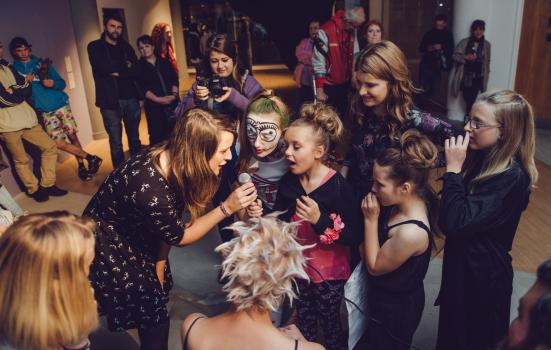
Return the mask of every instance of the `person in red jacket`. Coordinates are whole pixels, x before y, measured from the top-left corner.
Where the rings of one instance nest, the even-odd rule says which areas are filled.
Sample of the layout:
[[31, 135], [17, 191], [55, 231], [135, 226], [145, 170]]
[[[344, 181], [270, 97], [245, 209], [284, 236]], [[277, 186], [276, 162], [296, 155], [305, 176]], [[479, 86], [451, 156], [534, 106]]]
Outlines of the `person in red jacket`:
[[355, 30], [361, 26], [365, 20], [365, 13], [363, 7], [358, 6], [345, 11], [341, 10], [337, 11], [332, 18], [321, 26], [316, 39], [314, 41], [314, 47], [312, 61], [316, 86], [316, 99], [321, 102], [326, 102], [336, 108], [341, 118], [346, 110], [347, 94], [350, 84], [350, 80], [352, 73], [354, 53], [359, 51], [359, 47], [355, 32]]

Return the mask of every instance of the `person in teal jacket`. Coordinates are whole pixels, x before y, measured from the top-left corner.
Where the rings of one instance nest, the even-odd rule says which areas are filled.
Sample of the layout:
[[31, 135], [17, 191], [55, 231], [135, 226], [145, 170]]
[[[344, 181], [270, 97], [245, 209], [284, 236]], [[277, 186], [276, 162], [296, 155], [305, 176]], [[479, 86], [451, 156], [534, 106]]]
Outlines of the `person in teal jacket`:
[[[31, 54], [31, 46], [24, 38], [16, 37], [10, 41], [10, 51], [14, 59], [13, 67], [29, 81], [32, 82], [32, 96], [30, 101], [34, 108], [42, 115], [43, 125], [47, 133], [56, 143], [57, 148], [76, 156], [78, 164], [78, 175], [81, 180], [86, 181], [91, 180], [93, 175], [97, 173], [102, 162], [102, 158], [89, 154], [83, 150], [77, 135], [78, 129], [69, 104], [69, 97], [64, 91], [66, 84], [54, 67], [49, 59], [43, 59]], [[88, 163], [88, 169], [84, 164], [84, 158]]]

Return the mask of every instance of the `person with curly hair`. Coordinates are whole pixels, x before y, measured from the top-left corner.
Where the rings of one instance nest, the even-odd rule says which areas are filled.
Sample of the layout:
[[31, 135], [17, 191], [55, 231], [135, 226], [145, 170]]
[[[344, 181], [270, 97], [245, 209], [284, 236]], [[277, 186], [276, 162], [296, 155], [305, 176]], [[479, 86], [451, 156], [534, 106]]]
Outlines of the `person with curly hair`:
[[168, 59], [177, 73], [179, 72], [179, 70], [174, 49], [172, 42], [172, 31], [171, 26], [167, 23], [161, 22], [154, 25], [153, 30], [152, 29], [151, 37], [155, 47], [157, 55], [163, 59]]
[[289, 349], [316, 350], [323, 349], [321, 345], [306, 341], [294, 325], [279, 330], [273, 326], [270, 317], [270, 311], [276, 311], [286, 297], [292, 302], [297, 297], [294, 287], [295, 278], [308, 279], [305, 269], [306, 260], [302, 251], [307, 248], [296, 241], [298, 224], [285, 223], [272, 216], [267, 216], [243, 222], [238, 222], [229, 227], [237, 234], [234, 239], [215, 248], [225, 257], [222, 265], [223, 277], [227, 281], [223, 288], [227, 293], [227, 300], [231, 305], [230, 310], [212, 318], [198, 313], [190, 314], [181, 325], [183, 350], [235, 349], [250, 348], [271, 350]]

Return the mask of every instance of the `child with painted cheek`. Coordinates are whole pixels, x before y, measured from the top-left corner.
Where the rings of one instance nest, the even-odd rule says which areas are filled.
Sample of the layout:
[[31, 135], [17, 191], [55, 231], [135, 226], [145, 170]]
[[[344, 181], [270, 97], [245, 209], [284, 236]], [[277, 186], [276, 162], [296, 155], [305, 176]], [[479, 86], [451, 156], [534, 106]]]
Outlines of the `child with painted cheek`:
[[288, 170], [288, 162], [284, 153], [284, 140], [281, 133], [288, 123], [288, 108], [280, 98], [267, 91], [252, 100], [240, 125], [239, 139], [240, 145], [238, 164], [239, 164], [239, 173], [249, 173], [258, 193], [258, 199], [256, 203], [248, 207], [246, 211], [242, 211], [239, 216], [242, 219], [246, 217], [257, 217], [272, 212], [278, 190], [278, 185], [281, 178]]
[[289, 172], [282, 177], [274, 209], [283, 212], [279, 217], [285, 221], [300, 221], [297, 237], [298, 242], [309, 247], [303, 252], [308, 261], [306, 269], [310, 282], [299, 280], [299, 299], [296, 304], [297, 312], [297, 325], [308, 341], [315, 339], [318, 333], [317, 325], [319, 320], [326, 341], [325, 345], [327, 349], [340, 349], [347, 348], [347, 333], [342, 329], [340, 319], [340, 307], [344, 293], [344, 286], [351, 273], [350, 262], [350, 245], [358, 244], [361, 239], [358, 234], [359, 206], [351, 188], [341, 174], [323, 164], [330, 149], [342, 136], [343, 126], [339, 117], [331, 107], [324, 105], [304, 104], [300, 112], [300, 118], [296, 120], [286, 129], [284, 137], [286, 146], [285, 155], [289, 163]]

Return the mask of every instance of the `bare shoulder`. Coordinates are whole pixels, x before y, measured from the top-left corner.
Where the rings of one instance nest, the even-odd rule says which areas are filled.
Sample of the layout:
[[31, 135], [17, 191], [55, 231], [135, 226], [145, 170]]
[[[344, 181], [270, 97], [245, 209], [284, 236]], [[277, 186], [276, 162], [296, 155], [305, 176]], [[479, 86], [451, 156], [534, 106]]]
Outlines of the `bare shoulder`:
[[199, 313], [192, 313], [187, 316], [182, 323], [180, 329], [181, 331], [182, 341], [189, 328], [194, 321], [199, 318], [206, 318], [207, 316], [203, 314]]
[[401, 247], [407, 247], [416, 252], [424, 251], [429, 243], [429, 237], [426, 230], [422, 228], [415, 224], [404, 224], [392, 229], [392, 237], [393, 243], [398, 245]]
[[299, 341], [298, 350], [325, 350], [325, 347], [317, 343], [311, 342], [304, 343]]

